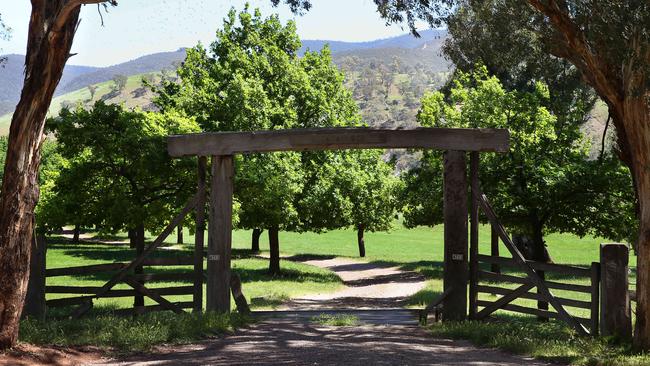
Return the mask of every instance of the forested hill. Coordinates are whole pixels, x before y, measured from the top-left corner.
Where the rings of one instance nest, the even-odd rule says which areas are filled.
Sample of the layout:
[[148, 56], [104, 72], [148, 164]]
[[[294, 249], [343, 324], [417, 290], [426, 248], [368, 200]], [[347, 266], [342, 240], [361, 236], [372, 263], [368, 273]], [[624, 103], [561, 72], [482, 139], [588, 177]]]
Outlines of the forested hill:
[[[0, 115], [12, 110], [19, 98], [21, 92], [24, 76], [24, 55], [11, 54], [6, 56], [7, 60], [0, 69]], [[90, 73], [99, 70], [99, 68], [94, 67], [71, 65], [66, 66], [60, 85], [66, 84], [82, 75]]]
[[[396, 37], [365, 42], [346, 42], [322, 40], [304, 40], [301, 54], [306, 50], [319, 50], [328, 43], [336, 59], [341, 60], [347, 57], [358, 57], [359, 63], [388, 63], [393, 61], [393, 57], [397, 57], [405, 64], [414, 66], [419, 63], [429, 70], [441, 71], [447, 69], [447, 64], [439, 55], [440, 42], [445, 36], [444, 31], [430, 30], [422, 32], [420, 39], [408, 34]], [[129, 76], [174, 69], [177, 63], [182, 62], [185, 57], [185, 48], [170, 52], [164, 52], [148, 55], [117, 65], [101, 68], [71, 65], [66, 66], [65, 72], [55, 96], [60, 96], [96, 84], [112, 80], [115, 75], [122, 75]], [[20, 55], [8, 55], [7, 63], [0, 70], [0, 116], [12, 111], [19, 98], [22, 87], [24, 56]]]

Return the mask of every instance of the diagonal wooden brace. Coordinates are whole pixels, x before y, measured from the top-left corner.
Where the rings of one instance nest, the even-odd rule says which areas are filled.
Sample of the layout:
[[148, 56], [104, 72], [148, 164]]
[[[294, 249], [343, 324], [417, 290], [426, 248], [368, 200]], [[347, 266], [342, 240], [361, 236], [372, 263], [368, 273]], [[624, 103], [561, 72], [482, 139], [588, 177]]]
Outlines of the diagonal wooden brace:
[[480, 187], [476, 192], [472, 192], [480, 204], [484, 212], [491, 224], [496, 230], [503, 243], [513, 256], [513, 258], [524, 271], [532, 282], [538, 289], [539, 294], [549, 302], [557, 312], [560, 319], [564, 321], [575, 329], [579, 334], [584, 335], [590, 334], [588, 330], [579, 322], [569, 314], [554, 296], [544, 282], [530, 265], [526, 261], [521, 253], [514, 244], [505, 229], [501, 224], [498, 219], [486, 196], [481, 191]]
[[161, 305], [165, 308], [179, 314], [183, 313], [184, 311], [176, 305], [170, 302], [160, 295], [152, 291], [133, 279], [133, 278], [128, 277], [124, 279], [125, 284], [126, 283], [143, 296], [147, 296]]
[[[194, 195], [186, 204], [180, 213], [168, 224], [160, 235], [146, 248], [142, 254], [137, 257], [127, 266], [115, 275], [98, 291], [94, 297], [98, 298], [110, 291], [116, 284], [123, 281], [126, 276], [136, 267], [142, 264], [147, 257], [156, 249], [164, 243], [164, 241], [171, 233], [180, 224], [187, 214], [188, 214], [196, 207], [198, 199], [198, 195]], [[75, 319], [78, 318], [87, 312], [92, 306], [92, 301], [90, 301], [82, 305], [81, 305], [71, 314], [71, 318]]]
[[490, 305], [484, 308], [476, 314], [475, 319], [479, 320], [484, 318], [488, 316], [495, 311], [499, 309], [513, 301], [523, 294], [527, 292], [535, 286], [531, 283], [527, 284], [523, 284], [497, 300]]

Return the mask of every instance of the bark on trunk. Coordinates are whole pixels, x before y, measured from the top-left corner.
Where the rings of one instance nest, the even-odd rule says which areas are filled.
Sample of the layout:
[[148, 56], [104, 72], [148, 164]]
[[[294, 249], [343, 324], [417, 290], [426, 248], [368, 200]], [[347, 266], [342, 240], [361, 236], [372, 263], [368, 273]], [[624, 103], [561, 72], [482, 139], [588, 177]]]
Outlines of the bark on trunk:
[[[135, 229], [133, 231], [134, 235], [131, 241], [132, 246], [136, 248], [136, 256], [140, 255], [144, 252], [145, 242], [145, 232], [144, 225], [140, 225]], [[134, 298], [134, 307], [144, 306], [144, 297], [141, 295], [136, 295]], [[137, 266], [134, 270], [134, 274], [143, 274], [143, 266]], [[139, 281], [139, 283], [144, 284], [144, 281]]]
[[251, 249], [252, 253], [258, 253], [260, 252], [260, 248], [259, 243], [260, 237], [263, 231], [262, 229], [253, 229], [252, 233], [251, 244]]
[[80, 5], [79, 1], [61, 0], [32, 0], [32, 9], [29, 27], [24, 82], [20, 100], [13, 115], [10, 131], [0, 201], [0, 285], [0, 350], [12, 347], [17, 342], [19, 323], [28, 281], [32, 234], [32, 221], [34, 211], [39, 195], [37, 174], [40, 162], [40, 153], [46, 114], [68, 58], [78, 20]]
[[73, 231], [73, 238], [72, 240], [75, 244], [79, 243], [80, 235], [80, 229], [79, 225], [75, 225]]
[[135, 249], [136, 247], [137, 237], [136, 230], [134, 229], [129, 229], [127, 230], [127, 234], [129, 241], [129, 245], [131, 249]]
[[177, 244], [184, 244], [183, 235], [183, 228], [182, 224], [179, 224], [177, 228]]
[[363, 258], [364, 256], [365, 258], [365, 243], [364, 236], [365, 226], [360, 224], [357, 228], [357, 238], [359, 250], [359, 256]]
[[627, 136], [632, 152], [633, 170], [639, 206], [639, 234], [637, 244], [637, 299], [635, 337], [635, 345], [646, 350], [650, 349], [650, 220], [650, 107], [642, 95], [635, 98], [628, 98], [625, 103], [625, 121]]
[[268, 230], [269, 244], [270, 250], [269, 273], [272, 275], [276, 275], [280, 274], [280, 268], [279, 245], [279, 231], [277, 227], [275, 228], [269, 228]]
[[532, 238], [532, 260], [540, 262], [551, 263], [552, 261], [550, 254], [549, 254], [544, 240], [541, 226], [539, 226], [534, 228]]
[[552, 261], [544, 242], [542, 234], [531, 235], [513, 234], [513, 242], [522, 253], [526, 259], [536, 261], [538, 262], [551, 263]]

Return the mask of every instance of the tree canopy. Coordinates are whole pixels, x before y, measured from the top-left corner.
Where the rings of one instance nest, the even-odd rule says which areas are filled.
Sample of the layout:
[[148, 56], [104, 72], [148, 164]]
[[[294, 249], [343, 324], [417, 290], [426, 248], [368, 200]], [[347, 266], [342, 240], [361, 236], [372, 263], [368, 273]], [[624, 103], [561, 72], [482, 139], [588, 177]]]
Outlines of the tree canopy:
[[161, 114], [124, 110], [121, 106], [105, 104], [99, 100], [90, 111], [80, 107], [74, 110], [63, 109], [58, 116], [48, 121], [48, 127], [57, 139], [57, 151], [66, 161], [56, 178], [51, 197], [43, 202], [43, 219], [48, 226], [56, 228], [71, 223], [82, 225], [95, 226], [106, 231], [133, 230], [139, 227], [154, 230], [164, 225], [177, 207], [178, 197], [189, 197], [194, 190], [194, 163], [184, 159], [170, 159], [166, 149], [166, 137], [170, 134], [197, 132], [199, 128], [194, 121], [172, 112]]
[[[258, 10], [250, 11], [247, 6], [242, 12], [231, 10], [218, 31], [216, 40], [207, 48], [200, 44], [188, 51], [186, 60], [177, 71], [181, 82], [164, 81], [157, 91], [156, 103], [162, 110], [177, 109], [195, 117], [203, 131], [242, 131], [300, 128], [362, 126], [358, 108], [350, 92], [344, 87], [344, 76], [333, 63], [329, 48], [316, 52], [309, 51], [299, 58], [301, 44], [293, 21], [283, 25], [277, 16], [263, 17]], [[318, 231], [347, 226], [352, 224], [349, 207], [371, 197], [351, 197], [363, 189], [350, 189], [344, 193], [332, 185], [339, 174], [352, 166], [343, 162], [350, 159], [350, 154], [330, 152], [294, 153], [281, 153], [246, 155], [237, 158], [235, 197], [240, 204], [239, 227], [250, 229], [267, 229], [271, 238], [277, 238], [277, 230]], [[387, 169], [375, 169], [379, 166], [376, 162], [363, 167], [370, 174], [374, 173], [384, 176]], [[277, 272], [277, 244], [272, 243], [271, 272]], [[379, 228], [368, 220], [368, 229]], [[380, 154], [369, 155], [381, 161]], [[325, 206], [332, 210], [325, 213]]]
[[[534, 243], [528, 250], [528, 256], [537, 260], [548, 260], [544, 248], [543, 235], [554, 232], [570, 232], [581, 236], [592, 234], [617, 240], [631, 237], [634, 230], [634, 210], [631, 183], [624, 169], [608, 155], [603, 161], [589, 160], [589, 143], [582, 137], [577, 124], [558, 123], [557, 117], [549, 112], [549, 94], [547, 86], [536, 81], [529, 92], [507, 91], [496, 77], [487, 75], [487, 68], [481, 67], [471, 74], [459, 72], [447, 98], [440, 92], [426, 93], [417, 119], [423, 126], [469, 128], [508, 128], [511, 138], [511, 151], [506, 155], [485, 154], [481, 155], [480, 178], [484, 192], [491, 200], [501, 220], [514, 232], [532, 238]], [[441, 197], [442, 158], [438, 152], [424, 152], [421, 167], [406, 173], [405, 220], [406, 226], [429, 225], [443, 222], [439, 204]]]

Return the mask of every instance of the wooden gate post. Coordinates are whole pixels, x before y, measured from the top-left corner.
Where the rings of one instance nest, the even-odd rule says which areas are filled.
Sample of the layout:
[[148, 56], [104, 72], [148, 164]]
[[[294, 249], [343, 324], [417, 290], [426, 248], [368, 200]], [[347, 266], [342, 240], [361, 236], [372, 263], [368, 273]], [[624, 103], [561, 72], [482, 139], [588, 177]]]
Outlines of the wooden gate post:
[[212, 156], [212, 173], [210, 195], [210, 215], [208, 244], [206, 310], [225, 313], [230, 311], [230, 290], [232, 227], [232, 211], [234, 167], [232, 155]]
[[466, 160], [464, 151], [445, 151], [444, 156], [444, 180], [443, 184], [444, 230], [444, 291], [451, 289], [449, 295], [444, 299], [442, 312], [444, 321], [451, 320], [465, 320], [467, 316], [467, 286], [469, 277], [468, 258], [468, 220]]
[[44, 236], [39, 234], [33, 233], [32, 248], [30, 262], [30, 272], [27, 292], [22, 314], [23, 317], [28, 316], [43, 320], [46, 312], [45, 292], [46, 280], [45, 274], [46, 268], [46, 241]]
[[470, 197], [470, 260], [469, 264], [470, 268], [469, 297], [469, 315], [470, 319], [474, 319], [478, 311], [478, 284], [479, 280], [478, 276], [479, 234], [479, 203], [475, 196], [479, 191], [479, 179], [478, 175], [479, 165], [479, 157], [478, 152], [470, 152], [470, 183], [472, 195]]
[[197, 177], [197, 199], [196, 214], [195, 218], [196, 222], [195, 245], [194, 250], [194, 280], [193, 303], [193, 312], [201, 312], [203, 309], [203, 290], [204, 274], [203, 269], [204, 247], [205, 219], [206, 187], [206, 180], [207, 158], [202, 156], [198, 158]]
[[629, 249], [626, 244], [615, 243], [601, 244], [600, 250], [601, 272], [601, 320], [600, 324], [602, 336], [616, 336], [624, 339], [628, 339], [632, 337], [631, 310], [628, 288], [628, 269]]

